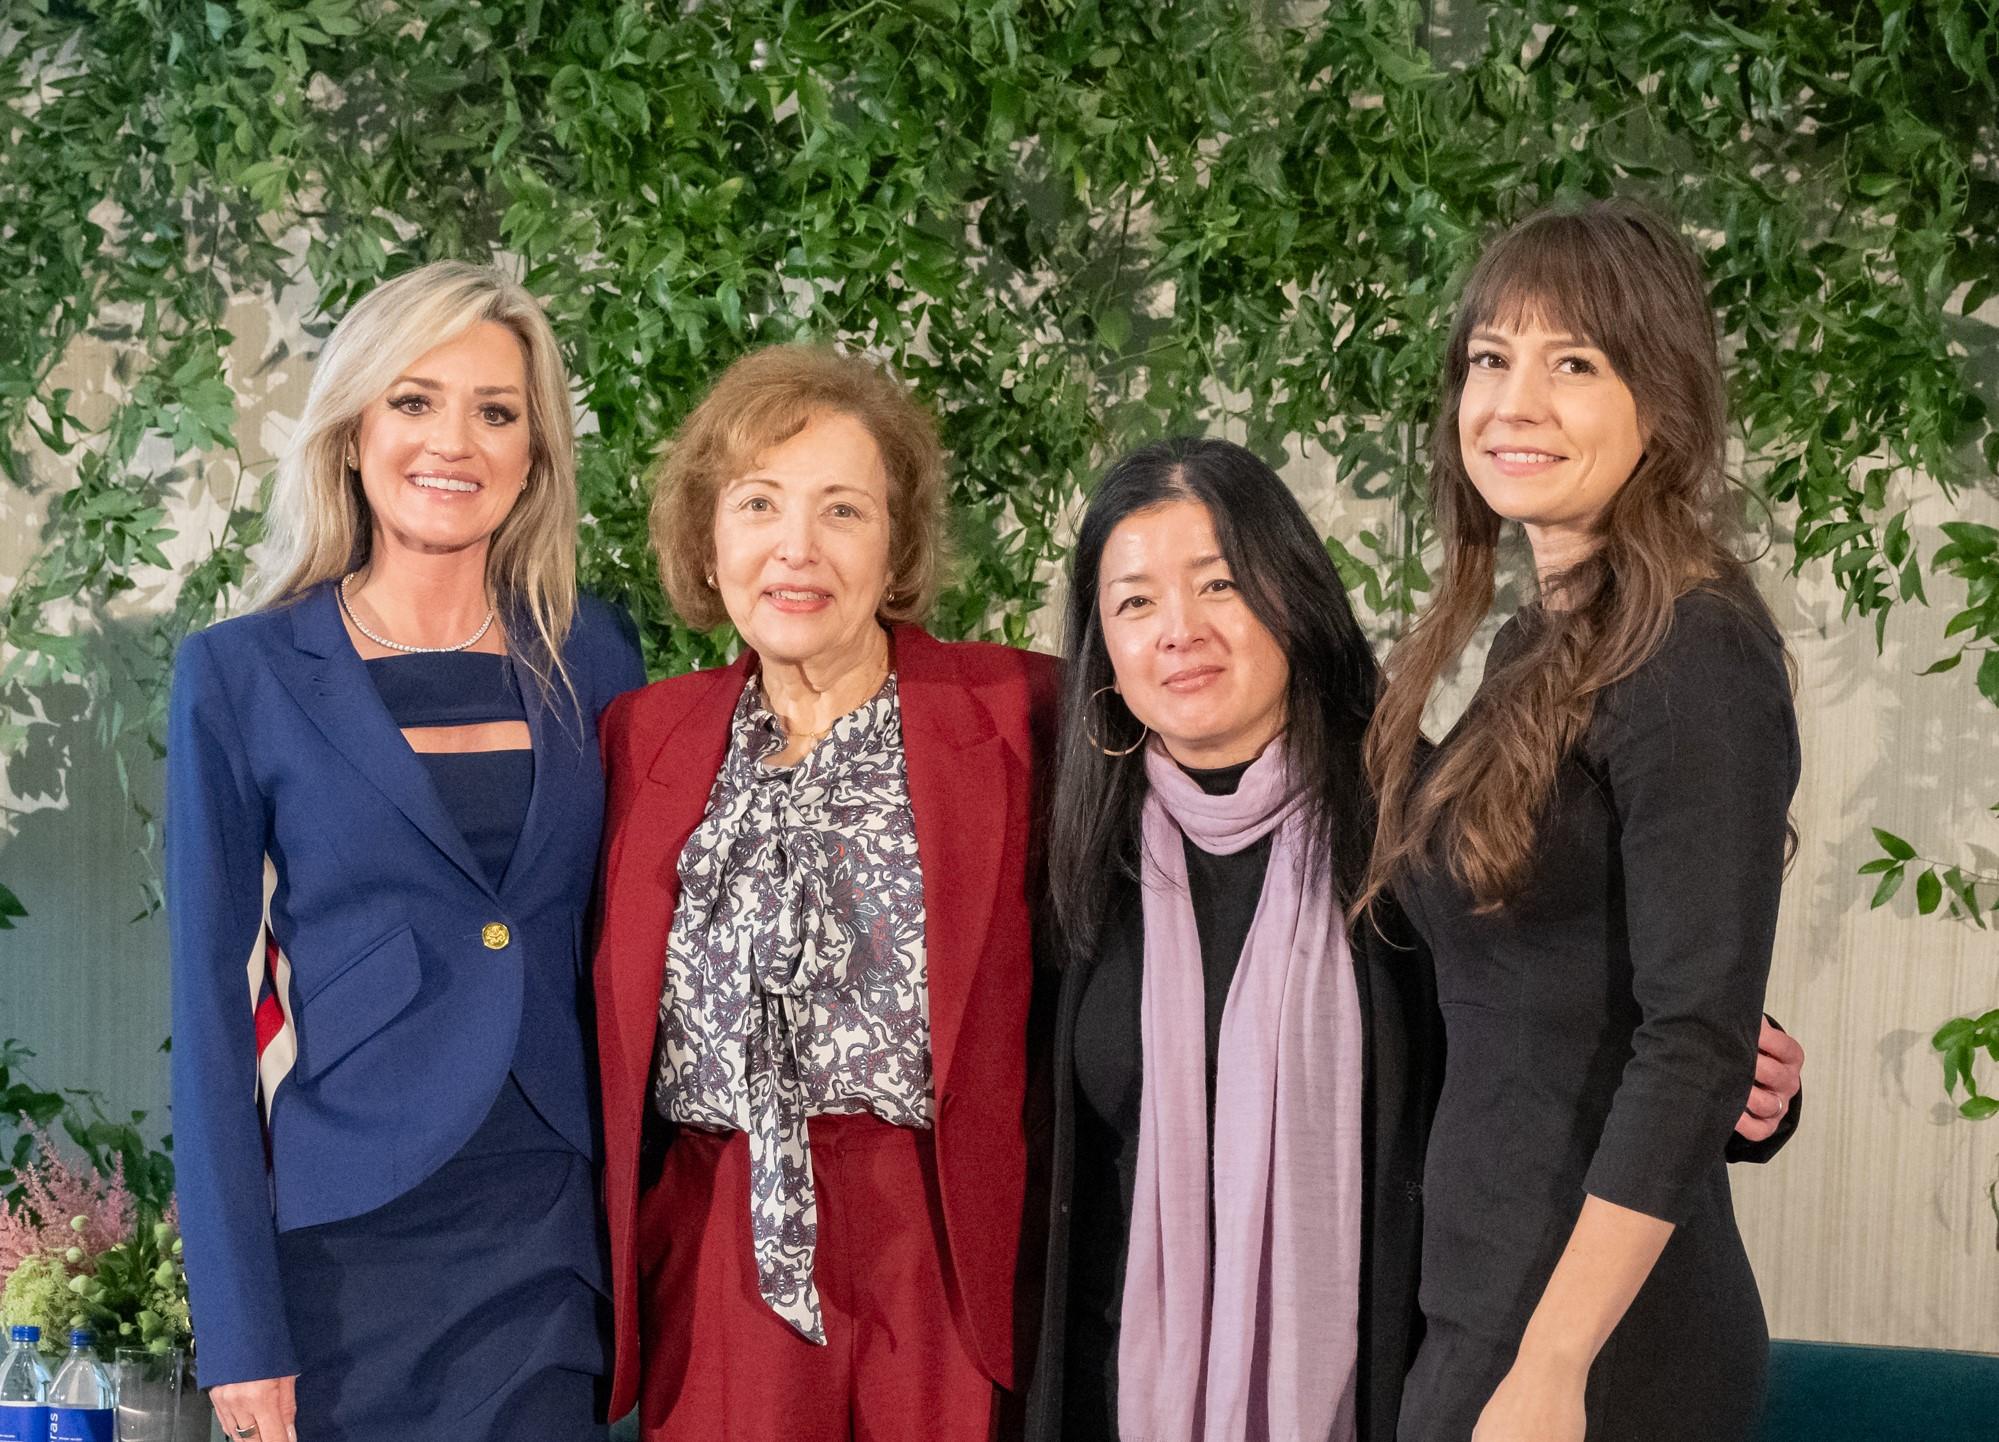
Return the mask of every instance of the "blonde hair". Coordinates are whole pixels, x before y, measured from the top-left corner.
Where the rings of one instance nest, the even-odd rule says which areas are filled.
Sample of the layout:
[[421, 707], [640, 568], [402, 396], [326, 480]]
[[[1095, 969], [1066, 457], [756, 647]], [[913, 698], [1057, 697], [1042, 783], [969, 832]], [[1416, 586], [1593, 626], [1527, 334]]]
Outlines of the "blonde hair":
[[864, 357], [810, 345], [776, 345], [748, 353], [729, 366], [685, 421], [656, 464], [649, 527], [664, 590], [683, 622], [703, 631], [728, 620], [720, 595], [706, 580], [714, 564], [715, 497], [763, 452], [795, 435], [819, 413], [850, 415], [867, 429], [881, 455], [888, 482], [890, 588], [876, 615], [884, 624], [921, 620], [934, 604], [944, 568], [944, 456], [932, 418], [895, 377]]
[[291, 603], [313, 587], [366, 565], [375, 530], [359, 476], [344, 459], [358, 439], [360, 415], [414, 359], [485, 321], [505, 326], [519, 339], [526, 360], [525, 400], [530, 442], [529, 467], [521, 495], [490, 541], [486, 581], [503, 617], [526, 618], [531, 636], [509, 635], [509, 648], [546, 691], [557, 677], [573, 693], [560, 653], [576, 609], [576, 544], [578, 520], [572, 411], [566, 375], [552, 329], [534, 297], [494, 267], [440, 260], [384, 283], [352, 307], [336, 326], [320, 354], [298, 425], [280, 459], [265, 517], [268, 551], [251, 596], [255, 610]]

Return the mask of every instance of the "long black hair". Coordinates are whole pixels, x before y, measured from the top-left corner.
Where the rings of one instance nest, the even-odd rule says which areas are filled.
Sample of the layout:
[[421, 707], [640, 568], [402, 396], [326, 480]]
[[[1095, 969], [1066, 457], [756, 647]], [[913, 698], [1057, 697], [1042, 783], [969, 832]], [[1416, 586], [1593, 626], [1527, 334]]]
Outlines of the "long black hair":
[[1307, 864], [1328, 870], [1343, 910], [1361, 893], [1374, 826], [1374, 809], [1363, 775], [1361, 746], [1378, 695], [1379, 669], [1323, 542], [1286, 486], [1269, 466], [1241, 446], [1215, 439], [1181, 437], [1142, 446], [1111, 465], [1093, 491], [1072, 553], [1064, 632], [1066, 668], [1062, 730], [1054, 786], [1049, 858], [1053, 900], [1067, 958], [1096, 946], [1117, 877], [1139, 877], [1141, 811], [1147, 789], [1142, 748], [1120, 757], [1105, 754], [1138, 738], [1139, 726], [1113, 695], [1091, 700], [1115, 679], [1102, 631], [1098, 595], [1102, 552], [1113, 531], [1127, 517], [1169, 502], [1192, 499], [1208, 509], [1221, 553], [1246, 604], [1274, 638], [1290, 666], [1283, 743], [1294, 783], [1309, 795]]

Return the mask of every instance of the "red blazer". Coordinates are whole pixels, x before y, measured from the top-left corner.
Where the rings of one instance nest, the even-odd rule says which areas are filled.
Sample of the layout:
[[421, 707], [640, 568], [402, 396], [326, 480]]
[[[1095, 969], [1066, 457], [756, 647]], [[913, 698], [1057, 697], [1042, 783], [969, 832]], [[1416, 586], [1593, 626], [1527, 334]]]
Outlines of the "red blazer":
[[[935, 1152], [951, 1264], [975, 1355], [993, 1382], [1010, 1387], [1013, 1374], [1014, 1276], [1024, 1218], [1026, 1031], [1033, 974], [1030, 912], [1038, 853], [1039, 797], [1052, 761], [1058, 662], [1049, 657], [989, 644], [939, 642], [911, 625], [893, 630], [909, 789], [923, 879], [935, 1112]], [[610, 1415], [618, 1417], [636, 1403], [640, 1372], [639, 1252], [640, 1145], [649, 1097], [667, 937], [678, 897], [677, 866], [682, 847], [701, 819], [725, 753], [730, 719], [754, 660], [748, 651], [731, 666], [664, 680], [617, 698], [600, 721], [607, 784], [601, 932], [593, 966], [605, 1136], [605, 1200], [609, 1226], [617, 1347]]]

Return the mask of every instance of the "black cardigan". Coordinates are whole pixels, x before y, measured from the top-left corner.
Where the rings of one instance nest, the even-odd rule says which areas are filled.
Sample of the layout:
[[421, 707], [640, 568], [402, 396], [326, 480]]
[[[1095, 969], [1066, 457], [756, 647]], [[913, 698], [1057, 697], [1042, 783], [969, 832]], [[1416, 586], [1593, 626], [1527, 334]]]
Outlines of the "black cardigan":
[[[1442, 1030], [1429, 957], [1398, 910], [1384, 903], [1379, 934], [1370, 923], [1358, 928], [1353, 954], [1363, 1027], [1363, 1165], [1361, 1319], [1357, 1382], [1360, 1442], [1393, 1442], [1403, 1382], [1422, 1337], [1416, 1287], [1421, 1238], [1421, 1181], [1429, 1124], [1442, 1080]], [[1051, 1142], [1048, 1177], [1049, 1213], [1038, 1344], [1027, 1400], [1026, 1436], [1033, 1442], [1062, 1440], [1063, 1371], [1066, 1337], [1069, 1224], [1074, 1182], [1075, 1100], [1073, 1056], [1076, 1011], [1098, 956], [1086, 956], [1045, 979], [1054, 997], [1050, 1064]], [[1135, 887], [1127, 883], [1105, 929], [1104, 947], [1142, 946]], [[1100, 1439], [1068, 1438], [1062, 1442], [1104, 1442]]]
[[[1394, 1442], [1404, 1381], [1424, 1337], [1418, 1299], [1424, 1157], [1443, 1076], [1444, 1036], [1430, 955], [1399, 908], [1383, 897], [1372, 920], [1358, 926], [1351, 945], [1363, 1031], [1363, 1187], [1359, 1346], [1356, 1375], [1358, 1442]], [[1024, 1400], [1025, 1416], [1004, 1428], [1024, 1427], [1027, 1442], [1107, 1442], [1099, 1438], [1063, 1438], [1063, 1392], [1075, 1146], [1074, 1036], [1076, 1013], [1101, 952], [1038, 976], [1032, 1071], [1038, 1083], [1030, 1103], [1031, 1198], [1047, 1197], [1046, 1228], [1027, 1226], [1016, 1307], [1020, 1318], [1016, 1356], [1034, 1359]], [[1142, 946], [1135, 885], [1126, 880], [1108, 911], [1101, 948]], [[1757, 1144], [1732, 1135], [1727, 1152], [1729, 1161], [1765, 1162], [1783, 1146], [1798, 1124], [1803, 1099], [1799, 1096], [1774, 1137]]]

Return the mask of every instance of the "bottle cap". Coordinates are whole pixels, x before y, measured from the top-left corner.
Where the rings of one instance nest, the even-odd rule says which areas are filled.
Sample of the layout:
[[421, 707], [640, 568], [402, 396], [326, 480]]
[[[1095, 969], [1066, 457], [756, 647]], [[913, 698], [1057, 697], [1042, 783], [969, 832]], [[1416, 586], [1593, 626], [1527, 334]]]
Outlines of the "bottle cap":
[[18, 1343], [38, 1343], [41, 1335], [39, 1326], [31, 1325], [16, 1325], [11, 1328], [10, 1335], [12, 1340]]
[[69, 1335], [70, 1344], [72, 1348], [86, 1348], [95, 1344], [95, 1333], [88, 1329], [73, 1329]]

